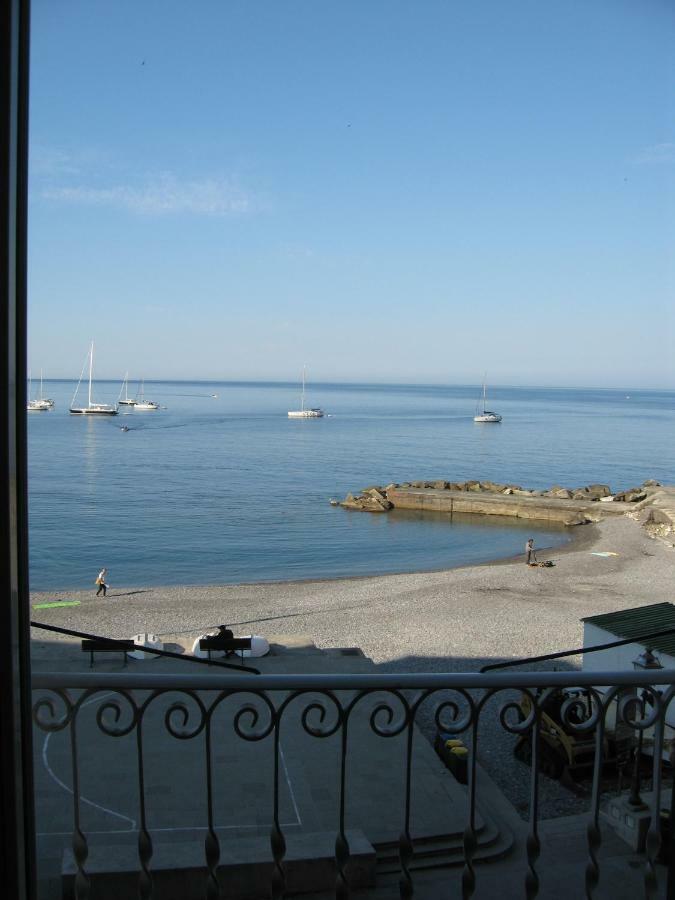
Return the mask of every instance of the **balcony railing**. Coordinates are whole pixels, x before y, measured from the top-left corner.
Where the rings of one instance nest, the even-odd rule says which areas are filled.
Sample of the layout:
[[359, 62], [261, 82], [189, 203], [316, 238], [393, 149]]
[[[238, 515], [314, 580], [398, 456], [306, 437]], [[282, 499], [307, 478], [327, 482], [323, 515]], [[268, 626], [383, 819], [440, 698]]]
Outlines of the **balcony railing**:
[[[659, 851], [662, 767], [668, 753], [666, 713], [675, 692], [675, 671], [598, 673], [548, 672], [474, 674], [250, 676], [234, 674], [38, 674], [33, 677], [35, 733], [60, 738], [60, 780], [70, 804], [68, 829], [73, 859], [73, 895], [79, 900], [95, 897], [89, 867], [93, 838], [86, 821], [92, 786], [103, 785], [109, 794], [128, 794], [124, 814], [114, 810], [135, 842], [136, 889], [127, 895], [148, 899], [167, 895], [156, 885], [155, 844], [160, 828], [152, 807], [160, 796], [163, 815], [170, 816], [175, 831], [188, 824], [192, 832], [200, 828], [202, 896], [210, 899], [234, 895], [227, 885], [228, 869], [222, 861], [233, 826], [222, 824], [224, 812], [254, 803], [242, 781], [261, 782], [255, 824], [259, 833], [267, 817], [269, 881], [266, 895], [277, 899], [303, 888], [288, 883], [287, 838], [300, 829], [299, 801], [292, 793], [293, 777], [309, 778], [318, 771], [335, 800], [333, 821], [335, 897], [348, 898], [354, 891], [352, 829], [355, 824], [369, 834], [368, 810], [396, 832], [400, 898], [412, 898], [415, 888], [417, 852], [416, 822], [429, 812], [429, 802], [415, 803], [424, 777], [414, 761], [422, 743], [417, 726], [466, 742], [467, 787], [457, 785], [446, 772], [439, 775], [455, 784], [452, 815], [461, 815], [462, 898], [480, 897], [480, 767], [481, 737], [487, 718], [505, 740], [514, 734], [528, 750], [531, 761], [529, 814], [521, 896], [540, 896], [540, 785], [542, 752], [551, 746], [546, 723], [554, 697], [561, 731], [591, 746], [584, 892], [595, 898], [601, 870], [601, 795], [610, 737], [618, 730], [641, 737], [652, 758], [651, 817], [644, 861], [643, 888], [645, 898], [661, 896], [656, 862]], [[383, 804], [396, 792], [396, 823], [375, 809], [366, 796], [383, 774], [390, 780], [380, 786]], [[203, 796], [203, 815], [183, 797], [171, 808], [172, 787], [184, 791], [187, 783]], [[193, 749], [179, 760], [171, 748], [183, 743]], [[319, 794], [314, 786], [305, 799], [314, 812]], [[148, 785], [160, 774], [161, 787]], [[365, 820], [354, 822], [355, 809]], [[439, 807], [448, 799], [438, 794]]]

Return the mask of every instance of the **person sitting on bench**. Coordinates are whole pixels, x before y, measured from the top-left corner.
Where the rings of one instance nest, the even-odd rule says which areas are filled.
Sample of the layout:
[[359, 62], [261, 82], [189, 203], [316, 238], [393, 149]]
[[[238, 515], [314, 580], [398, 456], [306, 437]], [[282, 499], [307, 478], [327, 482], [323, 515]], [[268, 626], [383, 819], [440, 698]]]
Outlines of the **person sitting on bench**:
[[210, 661], [212, 651], [223, 651], [227, 657], [238, 651], [241, 651], [241, 658], [242, 666], [244, 657], [243, 651], [251, 649], [251, 637], [235, 638], [232, 631], [225, 625], [219, 625], [217, 631], [211, 634], [205, 635], [197, 639], [193, 648], [193, 653], [198, 645], [200, 651], [206, 651]]

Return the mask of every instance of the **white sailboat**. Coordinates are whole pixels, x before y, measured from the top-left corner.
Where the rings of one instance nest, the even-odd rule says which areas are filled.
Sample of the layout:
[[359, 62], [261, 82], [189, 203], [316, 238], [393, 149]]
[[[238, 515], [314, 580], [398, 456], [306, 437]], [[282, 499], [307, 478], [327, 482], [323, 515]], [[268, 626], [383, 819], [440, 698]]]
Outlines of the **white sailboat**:
[[[128, 397], [128, 372], [126, 372], [123, 380], [122, 387], [118, 401], [118, 405], [136, 406], [136, 399]], [[122, 397], [122, 390], [124, 393], [124, 397]]]
[[138, 394], [134, 404], [135, 410], [159, 410], [159, 404], [153, 401], [145, 400], [144, 395], [144, 381], [142, 378], [141, 381]]
[[118, 410], [116, 405], [97, 403], [92, 400], [92, 386], [93, 364], [94, 342], [92, 341], [88, 355], [89, 369], [88, 406], [76, 407], [75, 403], [83, 376], [87, 362], [86, 358], [70, 407], [70, 413], [82, 415], [118, 415]]
[[478, 412], [474, 417], [474, 422], [481, 423], [498, 423], [502, 421], [502, 416], [499, 414], [489, 410], [486, 407], [486, 382], [485, 379], [483, 383], [482, 406], [482, 412]]
[[288, 411], [288, 417], [293, 418], [318, 418], [324, 416], [324, 412], [319, 408], [307, 408], [305, 404], [306, 367], [303, 367], [302, 376], [301, 409]]
[[29, 385], [28, 392], [27, 411], [48, 411], [54, 404], [53, 400], [44, 399], [42, 396], [42, 373], [41, 371], [40, 384], [40, 396], [36, 399], [31, 399], [32, 385], [31, 373], [29, 371]]
[[45, 398], [43, 394], [43, 371], [41, 368], [40, 373], [40, 386], [39, 401], [47, 404], [48, 408], [52, 409], [55, 405], [55, 401], [50, 398]]

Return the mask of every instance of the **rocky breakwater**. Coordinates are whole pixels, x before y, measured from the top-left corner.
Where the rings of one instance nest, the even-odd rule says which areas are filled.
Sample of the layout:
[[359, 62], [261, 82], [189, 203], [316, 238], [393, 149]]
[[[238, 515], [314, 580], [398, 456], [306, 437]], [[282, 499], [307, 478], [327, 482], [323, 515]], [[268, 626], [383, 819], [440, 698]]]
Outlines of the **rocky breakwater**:
[[607, 484], [593, 484], [575, 488], [567, 488], [556, 484], [546, 490], [530, 490], [519, 485], [475, 480], [459, 482], [440, 480], [416, 481], [369, 487], [357, 494], [350, 493], [340, 505], [344, 508], [378, 513], [397, 508], [428, 510], [453, 514], [464, 513], [507, 516], [550, 521], [569, 526], [597, 521], [609, 515], [623, 515], [629, 510], [641, 509], [662, 488], [656, 481], [647, 481], [640, 486], [614, 493]]
[[393, 504], [387, 497], [386, 492], [389, 488], [375, 487], [364, 488], [360, 494], [353, 495], [352, 493], [348, 493], [345, 499], [339, 505], [345, 508], [353, 509], [371, 512], [385, 512], [393, 508]]

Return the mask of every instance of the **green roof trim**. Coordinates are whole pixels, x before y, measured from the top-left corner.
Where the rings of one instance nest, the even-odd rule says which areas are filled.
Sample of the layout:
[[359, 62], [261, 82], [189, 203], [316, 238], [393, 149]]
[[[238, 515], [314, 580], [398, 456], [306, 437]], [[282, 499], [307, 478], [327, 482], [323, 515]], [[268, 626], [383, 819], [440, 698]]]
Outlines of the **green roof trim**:
[[[584, 618], [580, 621], [592, 624], [618, 637], [627, 639], [671, 628], [675, 629], [675, 603], [663, 602]], [[675, 657], [675, 634], [667, 635], [648, 641], [650, 648]], [[645, 646], [646, 641], [638, 641]]]

